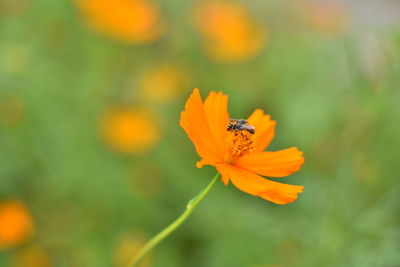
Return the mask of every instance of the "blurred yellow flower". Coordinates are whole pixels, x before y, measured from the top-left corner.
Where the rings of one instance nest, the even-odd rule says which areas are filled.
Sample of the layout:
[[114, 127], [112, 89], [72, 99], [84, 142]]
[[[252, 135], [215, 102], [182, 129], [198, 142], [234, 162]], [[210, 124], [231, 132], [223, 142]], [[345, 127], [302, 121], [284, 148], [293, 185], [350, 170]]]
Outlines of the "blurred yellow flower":
[[24, 106], [19, 96], [14, 94], [8, 94], [4, 95], [0, 95], [0, 125], [9, 126], [15, 125], [16, 124], [21, 121], [22, 118], [24, 114]]
[[345, 7], [338, 2], [330, 0], [331, 1], [322, 1], [312, 2], [308, 4], [308, 18], [311, 25], [314, 29], [320, 32], [330, 35], [336, 35], [340, 34], [344, 32], [348, 26], [348, 18]]
[[13, 267], [48, 267], [53, 266], [52, 263], [50, 255], [45, 250], [40, 247], [36, 246], [30, 246], [20, 251], [16, 254], [14, 259], [13, 262]]
[[151, 42], [159, 37], [163, 31], [163, 25], [161, 24], [159, 12], [155, 5], [149, 0], [76, 0], [79, 9], [89, 24], [96, 30], [121, 41], [134, 44]]
[[[116, 247], [114, 255], [114, 262], [116, 267], [122, 266], [126, 266], [126, 264], [133, 255], [139, 252], [139, 251], [144, 245], [147, 239], [145, 235], [140, 231], [134, 231], [129, 233], [122, 237]], [[148, 267], [152, 265], [152, 255], [148, 254], [138, 266], [141, 267]]]
[[158, 103], [163, 103], [168, 102], [176, 98], [179, 94], [183, 92], [183, 88], [185, 88], [185, 80], [181, 70], [171, 65], [166, 64], [150, 70], [144, 73], [140, 80], [139, 85], [140, 90], [142, 98], [148, 101]]
[[208, 1], [202, 4], [197, 8], [195, 16], [196, 18], [196, 24], [198, 29], [205, 39], [205, 48], [210, 58], [219, 61], [235, 61], [246, 60], [256, 55], [262, 48], [265, 42], [265, 29], [260, 25], [256, 25], [248, 11], [244, 5], [237, 3], [219, 1], [215, 2]]
[[110, 148], [119, 152], [135, 154], [144, 152], [150, 149], [160, 138], [160, 130], [161, 130], [155, 115], [148, 110], [141, 108], [126, 108], [121, 107], [110, 109], [105, 115], [102, 126], [103, 136]]
[[27, 241], [32, 235], [34, 230], [32, 217], [30, 213], [26, 208], [24, 204], [17, 200], [5, 200], [0, 203], [0, 249], [6, 249]]
[[19, 74], [25, 70], [28, 64], [29, 55], [28, 50], [26, 45], [21, 43], [6, 43], [0, 46], [0, 51], [1, 55], [0, 56], [1, 59], [0, 64], [0, 71], [11, 74]]
[[27, 9], [31, 4], [31, 0], [21, 0], [17, 1], [13, 0], [0, 0], [0, 15], [3, 16], [19, 16], [25, 14], [25, 13]]

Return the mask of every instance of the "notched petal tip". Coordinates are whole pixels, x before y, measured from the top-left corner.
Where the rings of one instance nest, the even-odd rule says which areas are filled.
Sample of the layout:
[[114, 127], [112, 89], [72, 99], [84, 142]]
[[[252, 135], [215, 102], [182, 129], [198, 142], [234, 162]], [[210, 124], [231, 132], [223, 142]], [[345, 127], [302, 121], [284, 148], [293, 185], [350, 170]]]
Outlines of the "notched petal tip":
[[275, 190], [270, 190], [265, 192], [265, 193], [260, 194], [259, 196], [264, 199], [272, 202], [276, 204], [281, 205], [289, 204], [297, 200], [300, 192], [295, 193], [286, 195], [280, 193], [278, 190], [274, 189]]
[[285, 184], [272, 181], [264, 178], [251, 172], [235, 167], [229, 167], [229, 174], [233, 184], [242, 191], [252, 195], [257, 196], [277, 204], [287, 204], [294, 201], [298, 198], [298, 194], [302, 192], [304, 187], [295, 185]]
[[291, 185], [287, 184], [283, 184], [282, 188], [276, 187], [278, 188], [273, 188], [265, 191], [261, 193], [260, 194], [259, 196], [264, 199], [280, 205], [288, 204], [298, 199], [299, 195], [299, 194], [303, 192], [304, 186]]
[[199, 89], [197, 88], [195, 88], [190, 95], [185, 104], [185, 111], [189, 110], [194, 106], [198, 105], [199, 103], [203, 104], [202, 101]]

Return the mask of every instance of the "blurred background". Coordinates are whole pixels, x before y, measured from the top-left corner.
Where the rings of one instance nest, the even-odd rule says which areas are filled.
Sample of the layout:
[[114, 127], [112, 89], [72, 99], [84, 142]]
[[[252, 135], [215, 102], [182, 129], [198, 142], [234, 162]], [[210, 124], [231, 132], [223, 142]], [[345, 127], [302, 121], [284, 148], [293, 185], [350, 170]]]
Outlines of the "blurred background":
[[306, 186], [304, 192], [293, 204], [279, 206], [241, 192], [231, 185], [218, 184], [184, 225], [146, 258], [141, 267], [291, 267], [336, 266], [391, 267], [400, 266], [400, 186], [399, 182], [400, 110], [400, 2], [393, 0], [324, 1], [302, 0], [195, 1], [105, 0], [0, 0], [0, 267], [88, 267], [124, 266], [129, 258], [148, 239], [177, 217], [183, 210], [187, 201], [208, 184], [215, 171], [212, 167], [196, 168], [197, 155], [192, 144], [179, 126], [179, 115], [191, 90], [198, 86], [204, 98], [211, 89], [229, 94], [231, 118], [245, 118], [256, 108], [262, 108], [277, 121], [276, 136], [269, 151], [298, 146], [305, 154], [306, 163], [300, 172], [285, 178], [284, 182]]

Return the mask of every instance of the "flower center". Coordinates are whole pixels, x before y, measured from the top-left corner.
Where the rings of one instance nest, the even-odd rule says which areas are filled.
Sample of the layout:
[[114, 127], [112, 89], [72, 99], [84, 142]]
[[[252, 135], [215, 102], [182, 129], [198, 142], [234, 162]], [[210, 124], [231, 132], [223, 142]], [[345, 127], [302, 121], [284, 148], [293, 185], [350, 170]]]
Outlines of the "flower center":
[[226, 139], [226, 143], [230, 151], [231, 156], [227, 161], [229, 162], [232, 160], [231, 157], [240, 157], [249, 153], [254, 149], [255, 138], [254, 137], [254, 127], [247, 124], [247, 121], [243, 120], [231, 120], [230, 124], [229, 124], [227, 129], [229, 133]]

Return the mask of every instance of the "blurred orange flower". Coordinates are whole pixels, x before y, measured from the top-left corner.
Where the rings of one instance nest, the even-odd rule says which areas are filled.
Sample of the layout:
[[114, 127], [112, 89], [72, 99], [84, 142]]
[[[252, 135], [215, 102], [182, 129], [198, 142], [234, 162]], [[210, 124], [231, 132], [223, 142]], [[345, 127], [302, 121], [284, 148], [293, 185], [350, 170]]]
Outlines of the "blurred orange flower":
[[[126, 266], [126, 264], [133, 254], [138, 253], [140, 249], [144, 246], [147, 239], [143, 232], [136, 230], [123, 236], [119, 242], [117, 246], [115, 251], [114, 258], [115, 266]], [[152, 254], [148, 254], [144, 259], [138, 266], [143, 267], [147, 267], [152, 265], [153, 258], [152, 260]]]
[[309, 8], [308, 6], [309, 14], [309, 22], [317, 31], [331, 35], [337, 35], [343, 33], [346, 29], [348, 25], [348, 18], [347, 13], [344, 6], [337, 2], [338, 1], [321, 1], [309, 3]]
[[1, 94], [0, 97], [0, 125], [7, 126], [12, 126], [16, 124], [22, 120], [25, 112], [25, 108], [21, 99], [18, 95], [14, 94], [4, 94], [6, 95]]
[[196, 12], [197, 27], [205, 39], [205, 47], [208, 54], [212, 59], [219, 61], [235, 61], [246, 60], [256, 55], [262, 48], [265, 42], [265, 29], [258, 25], [252, 20], [248, 11], [243, 5], [236, 3], [218, 1], [216, 2], [206, 2], [199, 6]]
[[31, 4], [31, 0], [22, 0], [18, 1], [10, 0], [0, 0], [0, 16], [17, 16], [24, 15], [26, 11]]
[[27, 241], [32, 235], [34, 230], [32, 216], [26, 208], [24, 204], [17, 200], [7, 200], [0, 203], [0, 249], [6, 249]]
[[111, 148], [119, 152], [136, 154], [144, 152], [150, 149], [160, 138], [160, 128], [157, 122], [156, 117], [153, 113], [148, 110], [141, 108], [121, 108], [113, 108], [106, 113], [104, 118], [102, 127], [104, 139]]
[[275, 121], [271, 120], [269, 115], [265, 115], [262, 110], [258, 109], [253, 112], [247, 120], [230, 120], [227, 108], [228, 96], [212, 91], [203, 103], [198, 89], [194, 89], [193, 93], [186, 102], [185, 110], [181, 114], [180, 124], [194, 144], [197, 152], [202, 159], [196, 164], [199, 168], [205, 165], [213, 165], [221, 175], [225, 186], [230, 181], [239, 189], [249, 194], [254, 195], [278, 204], [287, 204], [297, 199], [298, 195], [303, 190], [303, 186], [285, 184], [267, 180], [260, 176], [283, 177], [299, 170], [304, 162], [303, 153], [294, 147], [274, 152], [265, 151], [274, 136]]
[[77, 4], [83, 15], [90, 25], [95, 29], [105, 34], [124, 42], [136, 44], [150, 42], [156, 39], [162, 34], [163, 30], [158, 9], [154, 5], [150, 0], [76, 0]]
[[13, 267], [48, 267], [53, 266], [52, 263], [51, 258], [47, 251], [37, 246], [30, 246], [17, 253], [13, 261]]
[[141, 78], [139, 85], [141, 92], [142, 97], [146, 100], [152, 102], [158, 103], [162, 103], [169, 102], [175, 98], [184, 91], [180, 88], [184, 88], [185, 80], [181, 70], [171, 65], [166, 64], [150, 70], [145, 73]]

